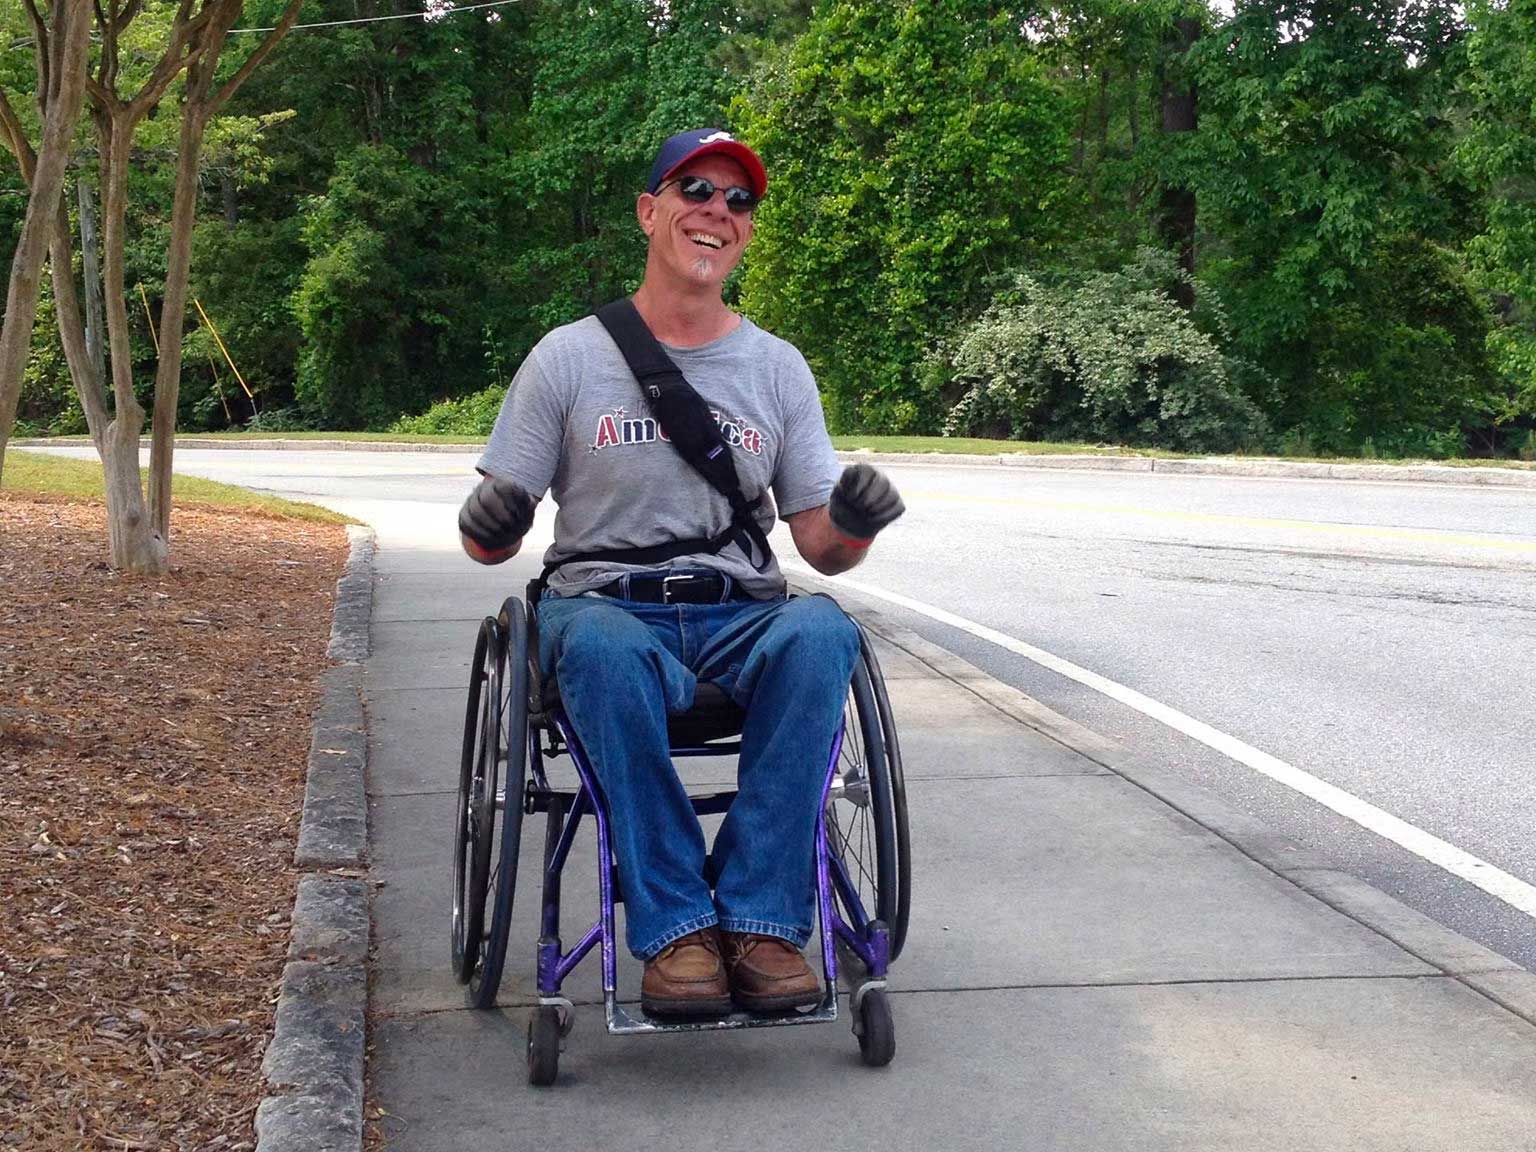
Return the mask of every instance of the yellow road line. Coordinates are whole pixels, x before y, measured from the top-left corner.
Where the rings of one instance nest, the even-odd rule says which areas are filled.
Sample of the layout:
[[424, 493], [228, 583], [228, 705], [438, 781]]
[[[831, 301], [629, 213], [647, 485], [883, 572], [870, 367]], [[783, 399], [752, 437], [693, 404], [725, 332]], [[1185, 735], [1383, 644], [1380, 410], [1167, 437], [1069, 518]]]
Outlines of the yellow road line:
[[1536, 553], [1536, 541], [1484, 536], [1437, 530], [1271, 518], [1147, 508], [1132, 506], [1010, 497], [988, 497], [929, 491], [907, 492], [909, 498], [959, 503], [1033, 507], [1051, 510], [1137, 516], [1153, 518], [1308, 531], [1328, 534], [1490, 548]]

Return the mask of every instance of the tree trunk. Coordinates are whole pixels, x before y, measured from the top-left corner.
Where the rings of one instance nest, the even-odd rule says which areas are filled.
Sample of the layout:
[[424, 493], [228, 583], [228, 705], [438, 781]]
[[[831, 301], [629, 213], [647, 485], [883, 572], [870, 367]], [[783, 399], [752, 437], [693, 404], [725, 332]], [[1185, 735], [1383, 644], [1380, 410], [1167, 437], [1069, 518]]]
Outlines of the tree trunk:
[[[1170, 57], [1164, 76], [1161, 96], [1162, 130], [1164, 134], [1188, 133], [1196, 130], [1198, 117], [1197, 96], [1194, 83], [1182, 67], [1185, 57], [1200, 35], [1201, 23], [1198, 17], [1187, 16], [1176, 19], [1169, 31], [1168, 50]], [[1195, 192], [1186, 186], [1165, 183], [1161, 189], [1158, 216], [1158, 232], [1164, 242], [1177, 251], [1179, 265], [1191, 278], [1175, 286], [1173, 297], [1183, 308], [1192, 309], [1195, 301], [1193, 279], [1196, 261], [1196, 239], [1197, 205]]]
[[166, 279], [161, 312], [161, 346], [156, 378], [150, 472], [150, 503], [155, 529], [165, 541], [169, 541], [171, 501], [170, 488], [183, 347], [183, 330], [198, 186], [198, 165], [206, 124], [199, 107], [189, 103], [183, 111], [167, 261]]
[[1128, 118], [1131, 149], [1133, 153], [1139, 145], [1140, 135], [1140, 103], [1139, 70], [1134, 58], [1130, 64], [1127, 89], [1128, 93]]
[[1098, 108], [1098, 154], [1095, 165], [1102, 164], [1108, 157], [1109, 128], [1111, 117], [1109, 96], [1110, 82], [1110, 69], [1102, 64], [1099, 69]]
[[84, 97], [91, 5], [85, 0], [56, 0], [48, 87], [40, 96], [45, 110], [42, 137], [21, 234], [13, 256], [3, 327], [0, 331], [0, 475], [17, 408], [23, 375], [30, 350], [41, 279], [41, 268], [54, 231], [73, 134]]
[[[89, 351], [86, 330], [81, 321], [80, 306], [73, 279], [68, 215], [61, 198], [58, 210], [58, 221], [50, 249], [50, 258], [56, 318], [61, 342], [74, 386], [81, 401], [88, 429], [99, 456], [103, 453], [105, 434], [110, 418], [104, 402], [105, 377], [104, 356], [98, 364]], [[96, 290], [99, 305], [100, 287], [98, 279]]]
[[[1081, 174], [1085, 169], [1086, 143], [1090, 113], [1089, 102], [1085, 96], [1080, 114], [1074, 147], [1073, 171]], [[1088, 72], [1088, 64], [1085, 56], [1081, 62], [1079, 72], [1079, 83], [1086, 90]]]
[[[158, 573], [167, 566], [171, 460], [174, 439], [192, 225], [195, 218], [197, 169], [206, 123], [261, 63], [296, 20], [302, 0], [290, 0], [276, 26], [222, 86], [214, 91], [213, 82], [225, 36], [243, 10], [243, 0], [205, 0], [194, 15], [193, 0], [181, 0], [166, 50], [137, 94], [125, 102], [117, 93], [119, 36], [141, 9], [136, 1], [125, 5], [96, 6], [101, 41], [99, 69], [90, 86], [100, 149], [104, 310], [114, 412], [108, 424], [104, 400], [105, 382], [92, 367], [68, 260], [68, 227], [63, 225], [55, 275], [61, 302], [60, 330], [70, 368], [102, 460], [105, 479], [110, 561], [115, 568]], [[146, 504], [137, 462], [145, 414], [135, 395], [125, 297], [124, 252], [129, 162], [135, 124], [154, 111], [183, 68], [188, 71], [170, 246], [167, 255], [167, 290], [162, 312], [161, 355], [157, 370], [153, 455], [152, 506]]]
[[[188, 282], [198, 194], [198, 170], [207, 123], [267, 56], [296, 20], [302, 0], [290, 0], [274, 28], [227, 82], [215, 89], [216, 71], [228, 30], [240, 16], [243, 0], [222, 0], [202, 36], [200, 52], [188, 67], [185, 95], [182, 106], [171, 232], [168, 244], [166, 282], [162, 302], [159, 358], [156, 377], [150, 475], [150, 506], [153, 528], [166, 548], [170, 538], [171, 488]], [[226, 205], [231, 202], [232, 181], [226, 184]]]
[[85, 347], [94, 371], [98, 392], [104, 385], [106, 373], [103, 308], [95, 191], [83, 176], [77, 182], [85, 311]]
[[115, 415], [103, 439], [110, 564], [115, 568], [150, 573], [165, 571], [168, 548], [149, 517], [139, 477], [138, 449], [145, 415], [134, 390], [127, 309], [125, 303], [123, 262], [128, 166], [133, 130], [132, 119], [124, 107], [112, 112], [102, 141], [104, 250], [104, 293]]

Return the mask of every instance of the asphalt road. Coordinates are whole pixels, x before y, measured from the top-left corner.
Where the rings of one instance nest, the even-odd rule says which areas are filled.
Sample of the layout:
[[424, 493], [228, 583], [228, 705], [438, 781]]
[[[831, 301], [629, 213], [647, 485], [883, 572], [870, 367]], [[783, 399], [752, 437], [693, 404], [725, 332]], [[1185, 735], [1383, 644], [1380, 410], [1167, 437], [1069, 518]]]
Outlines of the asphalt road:
[[[1536, 876], [1536, 491], [1438, 485], [1019, 470], [902, 464], [891, 469], [910, 510], [875, 546], [856, 578], [1014, 637], [1149, 696], [1304, 770], [1532, 884]], [[1346, 868], [1438, 920], [1536, 971], [1536, 921], [1325, 808], [1147, 717], [1014, 653], [915, 613], [892, 609], [910, 627], [1080, 722], [1186, 774], [1304, 845], [1326, 849]], [[366, 519], [411, 505], [415, 516], [441, 504], [443, 532], [453, 537], [453, 510], [472, 485], [472, 456], [349, 452], [251, 452], [182, 450], [177, 470], [325, 503]], [[529, 546], [543, 546], [550, 517], [542, 513]]]

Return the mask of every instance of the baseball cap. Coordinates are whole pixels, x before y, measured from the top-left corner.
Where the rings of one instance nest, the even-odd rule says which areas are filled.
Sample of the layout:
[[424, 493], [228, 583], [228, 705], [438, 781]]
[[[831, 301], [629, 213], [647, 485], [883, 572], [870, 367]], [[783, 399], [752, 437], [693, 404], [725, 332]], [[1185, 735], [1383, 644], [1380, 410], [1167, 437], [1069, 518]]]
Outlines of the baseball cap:
[[669, 137], [659, 149], [649, 175], [645, 191], [653, 194], [675, 171], [689, 161], [705, 155], [720, 154], [736, 160], [743, 166], [751, 183], [754, 195], [761, 197], [766, 190], [767, 178], [763, 163], [750, 148], [722, 129], [706, 128], [682, 132]]

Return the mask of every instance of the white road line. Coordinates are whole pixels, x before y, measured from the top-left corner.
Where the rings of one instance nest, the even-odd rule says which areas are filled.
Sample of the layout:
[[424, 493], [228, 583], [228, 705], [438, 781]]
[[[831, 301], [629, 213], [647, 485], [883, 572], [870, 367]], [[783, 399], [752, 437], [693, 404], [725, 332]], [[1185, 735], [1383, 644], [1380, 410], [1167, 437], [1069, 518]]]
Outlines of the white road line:
[[826, 579], [860, 593], [887, 602], [986, 640], [1111, 698], [1195, 740], [1326, 807], [1532, 917], [1536, 917], [1536, 887], [1463, 850], [1315, 776], [1143, 694], [1015, 638], [923, 602], [848, 577], [822, 577], [800, 564], [784, 563], [783, 568], [814, 579]]

